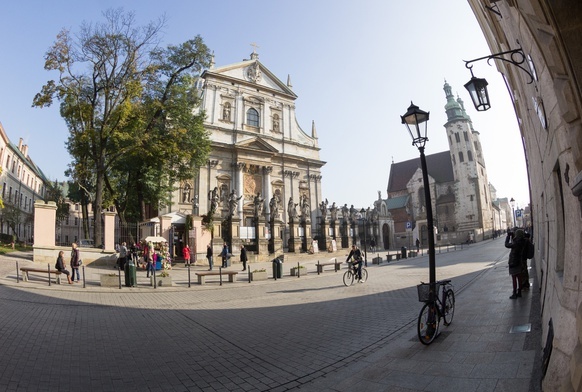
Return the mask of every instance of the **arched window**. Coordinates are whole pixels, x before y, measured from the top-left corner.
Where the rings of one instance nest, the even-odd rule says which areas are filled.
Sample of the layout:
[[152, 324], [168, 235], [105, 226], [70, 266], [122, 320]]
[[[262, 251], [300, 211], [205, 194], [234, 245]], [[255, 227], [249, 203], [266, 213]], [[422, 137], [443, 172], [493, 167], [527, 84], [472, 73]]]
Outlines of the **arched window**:
[[259, 127], [259, 113], [254, 108], [250, 108], [247, 112], [247, 125], [257, 127]]
[[462, 163], [464, 162], [464, 157], [462, 152], [459, 152], [459, 162]]
[[423, 207], [426, 207], [426, 202], [424, 189], [422, 186], [418, 191], [419, 206], [422, 210]]
[[469, 150], [467, 151], [468, 159], [469, 161], [473, 161], [473, 156], [471, 151]]

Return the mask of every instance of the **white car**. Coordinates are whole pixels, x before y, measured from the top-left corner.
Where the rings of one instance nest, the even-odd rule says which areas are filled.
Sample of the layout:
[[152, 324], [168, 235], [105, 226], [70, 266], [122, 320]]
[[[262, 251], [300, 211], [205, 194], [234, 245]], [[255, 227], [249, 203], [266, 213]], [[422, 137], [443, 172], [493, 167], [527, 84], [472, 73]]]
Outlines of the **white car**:
[[79, 247], [85, 247], [87, 248], [94, 247], [94, 241], [90, 239], [80, 239], [78, 243]]

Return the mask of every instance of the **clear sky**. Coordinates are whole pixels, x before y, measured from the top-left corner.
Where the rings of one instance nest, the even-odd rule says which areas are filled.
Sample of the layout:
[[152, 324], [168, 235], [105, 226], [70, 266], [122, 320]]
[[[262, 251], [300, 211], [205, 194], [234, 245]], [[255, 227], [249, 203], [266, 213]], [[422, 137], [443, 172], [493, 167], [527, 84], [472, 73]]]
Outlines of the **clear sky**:
[[385, 199], [391, 161], [398, 162], [418, 157], [418, 153], [400, 119], [412, 101], [430, 114], [426, 155], [447, 150], [444, 80], [465, 102], [465, 106], [481, 139], [490, 182], [496, 187], [498, 197], [514, 198], [522, 208], [529, 202], [528, 184], [521, 138], [508, 93], [500, 73], [483, 61], [474, 64], [474, 75], [488, 79], [492, 108], [486, 112], [476, 112], [463, 85], [471, 78], [462, 61], [489, 55], [490, 51], [466, 0], [411, 0], [405, 1], [377, 0], [297, 0], [291, 1], [257, 0], [202, 1], [198, 0], [132, 1], [25, 0], [21, 2], [10, 1], [3, 5], [0, 77], [0, 120], [12, 142], [16, 144], [21, 137], [29, 147], [29, 155], [50, 179], [65, 180], [64, 172], [70, 160], [65, 144], [68, 134], [64, 121], [60, 118], [58, 105], [45, 109], [31, 108], [33, 98], [46, 81], [56, 76], [44, 70], [44, 55], [63, 27], [75, 32], [83, 21], [102, 21], [102, 13], [105, 9], [122, 7], [128, 11], [134, 11], [141, 25], [165, 14], [167, 22], [163, 38], [165, 44], [179, 44], [199, 34], [215, 54], [216, 67], [231, 64], [249, 57], [256, 42], [260, 61], [285, 83], [289, 74], [297, 96], [296, 109], [298, 123], [309, 135], [315, 120], [322, 160], [327, 162], [323, 169], [322, 188], [323, 197], [340, 205], [371, 206], [380, 191]]

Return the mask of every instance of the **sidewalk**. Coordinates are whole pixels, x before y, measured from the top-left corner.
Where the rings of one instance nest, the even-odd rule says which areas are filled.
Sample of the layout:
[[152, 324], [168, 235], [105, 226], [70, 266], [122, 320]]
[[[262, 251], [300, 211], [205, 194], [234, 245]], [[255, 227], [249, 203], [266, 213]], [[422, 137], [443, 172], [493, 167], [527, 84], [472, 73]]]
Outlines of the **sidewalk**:
[[[539, 314], [539, 284], [530, 275], [531, 289], [523, 292], [523, 297], [513, 301], [508, 298], [511, 293], [511, 282], [506, 263], [503, 259], [484, 272], [470, 285], [456, 294], [456, 305], [453, 323], [448, 327], [441, 325], [440, 334], [430, 346], [423, 346], [417, 338], [416, 322], [405, 327], [399, 335], [395, 336], [383, 347], [376, 349], [348, 368], [343, 367], [330, 374], [296, 390], [307, 391], [428, 391], [467, 392], [502, 391], [523, 392], [540, 391], [541, 347], [541, 328]], [[519, 332], [530, 328], [532, 332]]]

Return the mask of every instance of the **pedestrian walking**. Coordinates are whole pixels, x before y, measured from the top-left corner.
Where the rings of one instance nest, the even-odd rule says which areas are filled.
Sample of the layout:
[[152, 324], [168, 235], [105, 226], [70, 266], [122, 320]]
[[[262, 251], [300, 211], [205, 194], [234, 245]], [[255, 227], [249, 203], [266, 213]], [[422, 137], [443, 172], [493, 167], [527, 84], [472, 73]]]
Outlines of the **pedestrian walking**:
[[245, 245], [241, 245], [240, 249], [241, 253], [240, 255], [240, 259], [243, 265], [243, 267], [242, 271], [246, 271], [247, 265], [247, 260], [248, 262], [247, 256], [247, 252], [245, 247], [243, 246]]
[[226, 243], [224, 243], [221, 253], [222, 263], [222, 268], [227, 268], [228, 264], [227, 262], [229, 257], [229, 251], [228, 247]]
[[418, 238], [416, 240], [416, 244], [417, 252], [419, 252], [420, 246], [420, 242]]
[[523, 254], [526, 243], [523, 230], [519, 229], [514, 232], [510, 231], [509, 230], [505, 242], [505, 247], [511, 249], [510, 251], [508, 263], [509, 267], [509, 273], [512, 278], [513, 294], [508, 298], [513, 299], [521, 297], [522, 285], [520, 278], [523, 271]]
[[155, 265], [154, 264], [155, 260], [154, 259], [154, 249], [153, 244], [150, 240], [144, 250], [147, 252], [145, 256], [146, 258], [146, 277], [150, 277], [150, 273], [153, 277]]
[[209, 267], [209, 271], [212, 271], [213, 267], [213, 252], [211, 244], [210, 243], [207, 245], [207, 249], [206, 258], [208, 259]]
[[71, 275], [71, 279], [74, 283], [76, 275], [78, 283], [80, 281], [79, 268], [81, 264], [80, 252], [76, 243], [74, 242], [73, 241], [72, 246], [70, 264], [72, 271]]
[[190, 266], [191, 263], [190, 262], [191, 257], [190, 253], [190, 249], [188, 244], [186, 244], [183, 249], [182, 251], [184, 260], [185, 262], [185, 266]]
[[124, 266], [127, 261], [128, 251], [126, 244], [126, 242], [122, 242], [122, 243], [119, 249], [119, 254], [118, 261], [117, 259], [119, 269], [124, 269]]

